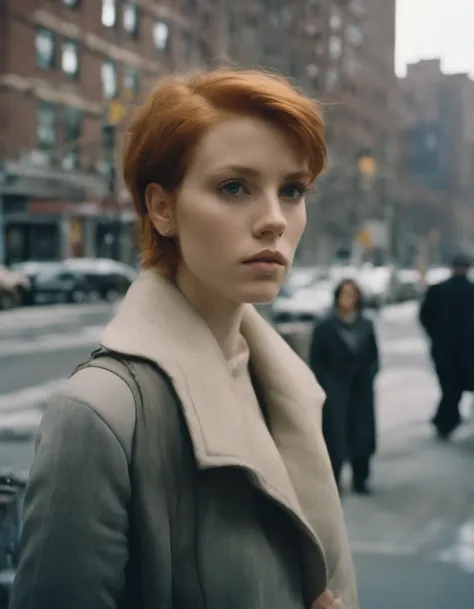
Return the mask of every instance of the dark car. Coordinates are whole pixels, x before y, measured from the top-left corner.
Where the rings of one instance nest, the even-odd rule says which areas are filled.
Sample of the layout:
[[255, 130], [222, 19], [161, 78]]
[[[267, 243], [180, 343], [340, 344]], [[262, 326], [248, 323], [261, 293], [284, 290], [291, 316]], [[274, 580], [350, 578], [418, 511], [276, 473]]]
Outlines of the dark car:
[[96, 298], [96, 292], [93, 286], [79, 270], [65, 268], [62, 262], [31, 262], [20, 263], [13, 266], [14, 270], [21, 270], [28, 278], [30, 282], [30, 298], [33, 304], [65, 302], [74, 303], [81, 303]]
[[63, 261], [63, 269], [76, 272], [80, 272], [93, 287], [96, 292], [101, 299], [112, 302], [123, 297], [132, 283], [136, 278], [138, 274], [136, 269], [123, 263], [111, 259], [101, 258], [97, 259], [91, 258], [76, 258]]
[[23, 273], [17, 272], [0, 265], [0, 310], [9, 309], [17, 307], [27, 303], [30, 296], [30, 283], [28, 277]]

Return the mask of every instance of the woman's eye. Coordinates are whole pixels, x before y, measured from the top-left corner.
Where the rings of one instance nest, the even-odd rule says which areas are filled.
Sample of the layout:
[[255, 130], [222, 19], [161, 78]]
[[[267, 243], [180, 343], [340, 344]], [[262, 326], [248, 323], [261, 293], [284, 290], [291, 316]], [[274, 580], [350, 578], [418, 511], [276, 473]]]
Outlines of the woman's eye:
[[238, 181], [230, 181], [220, 186], [219, 190], [223, 193], [229, 196], [237, 196], [245, 194], [246, 190], [242, 183]]
[[305, 193], [306, 193], [307, 189], [304, 185], [296, 184], [289, 184], [282, 189], [281, 194], [284, 198], [294, 199], [298, 199], [304, 197]]

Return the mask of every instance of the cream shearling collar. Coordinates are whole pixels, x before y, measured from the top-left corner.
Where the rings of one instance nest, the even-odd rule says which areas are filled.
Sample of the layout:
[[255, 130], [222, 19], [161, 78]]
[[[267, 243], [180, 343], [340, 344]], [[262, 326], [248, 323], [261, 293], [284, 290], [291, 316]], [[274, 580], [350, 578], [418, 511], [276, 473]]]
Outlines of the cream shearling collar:
[[[321, 413], [325, 396], [309, 368], [252, 306], [246, 305], [241, 330], [249, 348], [251, 363], [267, 406], [271, 437], [262, 420], [249, 418], [248, 409], [240, 408], [229, 366], [209, 327], [189, 303], [175, 285], [152, 270], [142, 271], [129, 290], [116, 316], [104, 330], [100, 342], [103, 347], [123, 354], [143, 357], [155, 363], [169, 376], [180, 399], [199, 468], [235, 466], [247, 469], [254, 484], [284, 508], [293, 518], [305, 534], [307, 548], [304, 568], [308, 575], [328, 568], [329, 580], [341, 557], [331, 556], [331, 548], [340, 543], [346, 540], [339, 499], [321, 430]], [[308, 590], [314, 598], [324, 590]], [[348, 607], [356, 607], [355, 599]]]

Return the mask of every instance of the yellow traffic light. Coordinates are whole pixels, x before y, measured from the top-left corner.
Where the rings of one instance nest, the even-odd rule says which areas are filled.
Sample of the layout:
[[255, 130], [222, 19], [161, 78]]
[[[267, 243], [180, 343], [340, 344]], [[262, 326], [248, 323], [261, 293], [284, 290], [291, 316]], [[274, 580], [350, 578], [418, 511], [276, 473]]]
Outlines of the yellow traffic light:
[[361, 174], [367, 177], [373, 177], [377, 170], [377, 163], [374, 157], [370, 156], [361, 156], [358, 160], [358, 167]]

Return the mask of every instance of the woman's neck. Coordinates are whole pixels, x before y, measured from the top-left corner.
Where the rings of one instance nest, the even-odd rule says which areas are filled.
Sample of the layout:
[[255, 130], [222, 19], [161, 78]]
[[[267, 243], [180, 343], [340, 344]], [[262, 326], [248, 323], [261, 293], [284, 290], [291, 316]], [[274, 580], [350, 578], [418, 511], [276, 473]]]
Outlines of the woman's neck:
[[219, 345], [226, 359], [229, 360], [237, 356], [243, 348], [240, 330], [243, 315], [244, 305], [227, 300], [218, 295], [204, 285], [188, 272], [183, 270], [178, 272], [176, 279], [177, 286], [183, 294], [208, 325]]
[[357, 311], [350, 311], [338, 309], [337, 312], [338, 316], [344, 321], [349, 323], [354, 322], [357, 316]]

